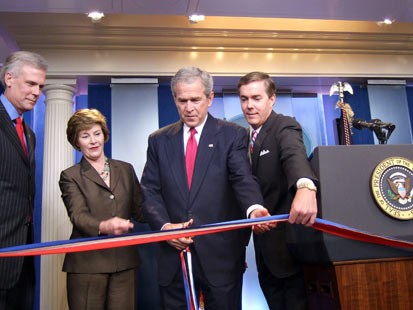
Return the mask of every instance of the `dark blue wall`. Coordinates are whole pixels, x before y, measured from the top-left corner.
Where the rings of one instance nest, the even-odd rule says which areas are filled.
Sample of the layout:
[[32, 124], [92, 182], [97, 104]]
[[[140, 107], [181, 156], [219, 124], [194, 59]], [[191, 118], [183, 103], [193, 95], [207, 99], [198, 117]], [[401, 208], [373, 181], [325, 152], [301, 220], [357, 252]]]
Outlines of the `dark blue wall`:
[[[352, 95], [345, 92], [344, 101], [350, 105], [354, 113], [354, 118], [359, 118], [365, 120], [370, 120], [371, 116], [368, 97], [367, 88], [359, 85], [352, 85], [354, 94]], [[323, 95], [323, 101], [327, 133], [327, 138], [330, 145], [338, 144], [337, 125], [336, 118], [340, 116], [340, 110], [335, 108], [338, 100], [338, 96]], [[353, 127], [353, 134], [352, 138], [353, 144], [374, 144], [373, 134], [369, 129], [358, 130]]]
[[165, 126], [175, 122], [179, 119], [179, 115], [175, 104], [173, 98], [169, 84], [168, 85], [164, 84], [160, 84], [158, 88], [158, 103], [159, 127], [161, 128]]
[[407, 102], [408, 100], [409, 118], [410, 119], [412, 134], [413, 132], [413, 87], [408, 87], [406, 88]]
[[[93, 108], [97, 109], [106, 117], [109, 130], [110, 132], [112, 127], [111, 116], [111, 108], [112, 110], [111, 104], [112, 100], [111, 99], [111, 90], [110, 85], [91, 84], [88, 88], [88, 97], [86, 99], [88, 103], [88, 108], [94, 109]], [[104, 149], [105, 155], [111, 158], [112, 156], [111, 140], [109, 138], [109, 142], [105, 143]]]

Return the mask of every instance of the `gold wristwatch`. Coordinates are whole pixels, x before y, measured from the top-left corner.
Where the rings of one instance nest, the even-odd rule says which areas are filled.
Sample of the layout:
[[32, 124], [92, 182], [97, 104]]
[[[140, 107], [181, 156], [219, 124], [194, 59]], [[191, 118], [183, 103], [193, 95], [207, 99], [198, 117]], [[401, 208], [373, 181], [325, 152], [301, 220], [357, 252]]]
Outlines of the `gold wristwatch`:
[[317, 192], [317, 188], [314, 184], [314, 183], [306, 181], [305, 182], [301, 182], [301, 183], [297, 185], [297, 189], [304, 188], [306, 188], [313, 191]]

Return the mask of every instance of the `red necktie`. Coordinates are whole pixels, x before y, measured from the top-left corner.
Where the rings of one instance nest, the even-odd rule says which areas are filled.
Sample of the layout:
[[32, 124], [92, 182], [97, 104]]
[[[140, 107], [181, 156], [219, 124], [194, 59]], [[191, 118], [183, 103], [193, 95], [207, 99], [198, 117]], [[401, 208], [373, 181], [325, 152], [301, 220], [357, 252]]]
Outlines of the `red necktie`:
[[250, 141], [249, 146], [249, 151], [251, 155], [253, 153], [253, 149], [254, 143], [256, 139], [258, 132], [255, 130], [253, 130]]
[[28, 156], [27, 148], [26, 145], [24, 137], [24, 130], [21, 117], [19, 117], [15, 119], [16, 125], [16, 130], [23, 148], [25, 155]]
[[190, 136], [187, 142], [185, 160], [186, 162], [186, 166], [188, 185], [189, 190], [191, 186], [195, 162], [197, 151], [197, 143], [195, 138], [195, 134], [197, 133], [195, 128], [191, 128], [190, 131]]

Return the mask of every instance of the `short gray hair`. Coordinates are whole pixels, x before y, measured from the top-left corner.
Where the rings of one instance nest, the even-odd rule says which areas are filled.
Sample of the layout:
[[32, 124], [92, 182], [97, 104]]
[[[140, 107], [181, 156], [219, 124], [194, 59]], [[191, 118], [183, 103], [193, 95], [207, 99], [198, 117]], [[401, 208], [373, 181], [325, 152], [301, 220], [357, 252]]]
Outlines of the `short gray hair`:
[[189, 84], [193, 83], [197, 78], [201, 79], [202, 84], [204, 87], [204, 93], [208, 98], [213, 89], [213, 80], [209, 73], [206, 71], [196, 67], [186, 67], [180, 69], [171, 80], [171, 90], [174, 97], [176, 96], [176, 85], [179, 83]]
[[36, 53], [27, 51], [18, 51], [11, 54], [7, 57], [3, 66], [1, 69], [0, 74], [1, 83], [4, 88], [6, 87], [5, 83], [5, 79], [6, 73], [11, 72], [14, 76], [18, 76], [22, 67], [26, 65], [42, 70], [46, 72], [48, 67], [47, 61], [40, 55]]

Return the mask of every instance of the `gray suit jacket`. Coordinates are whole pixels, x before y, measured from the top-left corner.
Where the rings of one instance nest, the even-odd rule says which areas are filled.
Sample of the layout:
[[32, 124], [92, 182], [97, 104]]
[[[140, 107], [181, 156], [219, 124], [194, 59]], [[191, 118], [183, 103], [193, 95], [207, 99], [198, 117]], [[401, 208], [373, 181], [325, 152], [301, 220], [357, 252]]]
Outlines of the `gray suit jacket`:
[[[318, 181], [312, 170], [307, 158], [306, 152], [302, 137], [302, 129], [298, 122], [290, 117], [272, 112], [270, 116], [261, 129], [254, 144], [252, 159], [252, 172], [258, 179], [264, 199], [264, 205], [272, 215], [289, 214], [292, 201], [296, 189], [295, 185], [298, 179], [304, 177], [311, 179], [316, 182]], [[273, 274], [279, 277], [283, 277], [291, 275], [297, 271], [298, 267], [290, 253], [286, 243], [289, 234], [295, 233], [293, 225], [283, 223], [278, 225], [275, 229], [260, 235], [254, 234], [254, 241], [257, 265], [265, 264]]]
[[[34, 157], [35, 141], [35, 136], [32, 130], [26, 125], [24, 125], [28, 151], [29, 151], [29, 159], [25, 155], [12, 120], [10, 118], [2, 103], [0, 101], [0, 246], [1, 248], [27, 244], [28, 230], [33, 230], [33, 225], [27, 225], [28, 218], [32, 215], [34, 204], [35, 182], [35, 161]], [[14, 258], [0, 258], [0, 289], [8, 289], [13, 287], [19, 278], [22, 268], [24, 257], [18, 257]]]
[[[141, 209], [141, 191], [139, 182], [132, 166], [128, 163], [116, 160], [109, 159], [110, 169], [110, 188], [106, 185], [97, 172], [86, 159], [82, 158], [81, 162], [61, 172], [59, 183], [64, 203], [73, 226], [73, 230], [70, 239], [93, 237], [98, 235], [100, 222], [115, 216], [126, 219], [134, 218], [140, 221], [142, 220]], [[65, 257], [62, 271], [77, 273], [110, 273], [134, 268], [139, 265], [138, 247], [134, 246], [128, 246], [103, 250], [69, 253]]]

